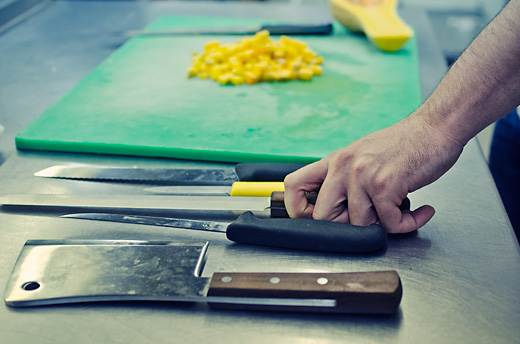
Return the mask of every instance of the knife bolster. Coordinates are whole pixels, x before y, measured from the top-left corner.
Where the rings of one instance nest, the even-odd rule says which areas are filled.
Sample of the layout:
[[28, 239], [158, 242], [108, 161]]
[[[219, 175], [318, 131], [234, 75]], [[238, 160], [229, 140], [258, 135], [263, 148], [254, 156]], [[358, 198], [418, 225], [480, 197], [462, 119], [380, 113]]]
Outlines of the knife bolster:
[[[271, 212], [271, 218], [290, 218], [285, 207], [284, 198], [284, 191], [274, 191], [271, 195], [271, 204], [270, 208]], [[318, 192], [306, 192], [306, 197], [309, 204], [315, 204], [317, 197]]]
[[243, 305], [208, 302], [212, 308], [225, 308], [255, 310], [273, 310], [365, 314], [392, 314], [396, 312], [402, 297], [402, 286], [399, 276], [396, 271], [378, 271], [376, 272], [333, 273], [215, 273], [211, 280], [207, 296], [243, 298], [295, 299], [310, 300], [334, 300], [336, 305], [332, 307], [320, 306], [280, 306], [275, 304], [271, 305], [255, 305], [249, 304]]

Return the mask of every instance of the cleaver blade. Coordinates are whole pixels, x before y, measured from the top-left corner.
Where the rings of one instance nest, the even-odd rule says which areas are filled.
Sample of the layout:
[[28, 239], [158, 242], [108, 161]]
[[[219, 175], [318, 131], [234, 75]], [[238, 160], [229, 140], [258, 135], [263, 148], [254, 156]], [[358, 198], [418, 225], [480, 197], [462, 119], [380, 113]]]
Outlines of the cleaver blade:
[[151, 301], [208, 303], [210, 307], [255, 310], [327, 312], [332, 313], [390, 314], [397, 312], [402, 296], [402, 286], [398, 273], [394, 271], [383, 271], [342, 273], [216, 272], [210, 278], [201, 276], [209, 243], [183, 243], [168, 241], [98, 240], [31, 240], [26, 242], [13, 269], [4, 294], [5, 303], [11, 307], [23, 307], [70, 303], [124, 301]]

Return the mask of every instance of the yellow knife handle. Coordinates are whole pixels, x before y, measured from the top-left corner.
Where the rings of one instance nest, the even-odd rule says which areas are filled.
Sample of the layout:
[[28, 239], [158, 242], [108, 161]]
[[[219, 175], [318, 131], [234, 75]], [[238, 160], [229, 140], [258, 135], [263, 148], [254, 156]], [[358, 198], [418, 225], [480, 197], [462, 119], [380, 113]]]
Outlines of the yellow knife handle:
[[270, 197], [273, 192], [278, 191], [284, 191], [284, 182], [235, 182], [232, 186], [230, 196], [238, 196], [261, 197]]

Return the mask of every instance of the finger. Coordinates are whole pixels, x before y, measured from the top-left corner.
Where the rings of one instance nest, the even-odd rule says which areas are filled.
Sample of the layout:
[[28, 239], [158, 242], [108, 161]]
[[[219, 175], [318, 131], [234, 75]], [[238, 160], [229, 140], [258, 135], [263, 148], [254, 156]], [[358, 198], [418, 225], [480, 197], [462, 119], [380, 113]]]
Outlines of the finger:
[[376, 210], [382, 226], [390, 233], [406, 233], [414, 231], [423, 226], [432, 218], [435, 212], [434, 208], [428, 205], [425, 205], [413, 211], [403, 210], [405, 211], [400, 210], [397, 204], [394, 202], [389, 201], [389, 202], [379, 204], [375, 203]]
[[367, 226], [371, 224], [376, 222], [378, 219], [373, 203], [368, 194], [359, 187], [351, 187], [348, 193], [347, 204], [349, 215], [350, 223], [354, 225], [361, 226]]
[[346, 205], [346, 192], [341, 182], [329, 177], [324, 180], [317, 198], [312, 217], [317, 220], [324, 220], [349, 223], [349, 214]]
[[286, 210], [291, 218], [311, 218], [315, 206], [307, 202], [306, 192], [314, 191], [319, 189], [327, 173], [327, 164], [322, 160], [317, 162], [306, 166], [290, 174], [285, 178], [284, 183], [285, 192], [284, 199]]

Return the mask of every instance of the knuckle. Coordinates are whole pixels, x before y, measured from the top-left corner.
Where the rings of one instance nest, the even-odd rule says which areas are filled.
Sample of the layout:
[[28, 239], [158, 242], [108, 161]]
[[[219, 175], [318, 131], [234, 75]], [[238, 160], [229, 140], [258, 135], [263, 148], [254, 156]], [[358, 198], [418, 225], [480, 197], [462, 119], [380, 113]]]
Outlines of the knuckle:
[[373, 187], [376, 192], [381, 192], [385, 190], [389, 187], [390, 183], [388, 176], [379, 174], [379, 175], [374, 176], [371, 182], [372, 187]]
[[332, 168], [337, 167], [335, 168], [340, 168], [348, 164], [353, 160], [354, 156], [353, 152], [351, 150], [347, 149], [341, 149], [331, 153], [330, 158], [330, 164]]
[[352, 165], [352, 172], [354, 176], [359, 177], [366, 175], [367, 171], [368, 164], [367, 159], [362, 158], [355, 161]]
[[317, 220], [325, 220], [324, 216], [321, 216], [323, 215], [319, 213], [315, 211], [314, 213], [313, 211], [312, 218], [312, 219]]
[[296, 177], [293, 172], [292, 174], [288, 174], [284, 179], [284, 185], [286, 189], [290, 189], [293, 188], [296, 183]]

